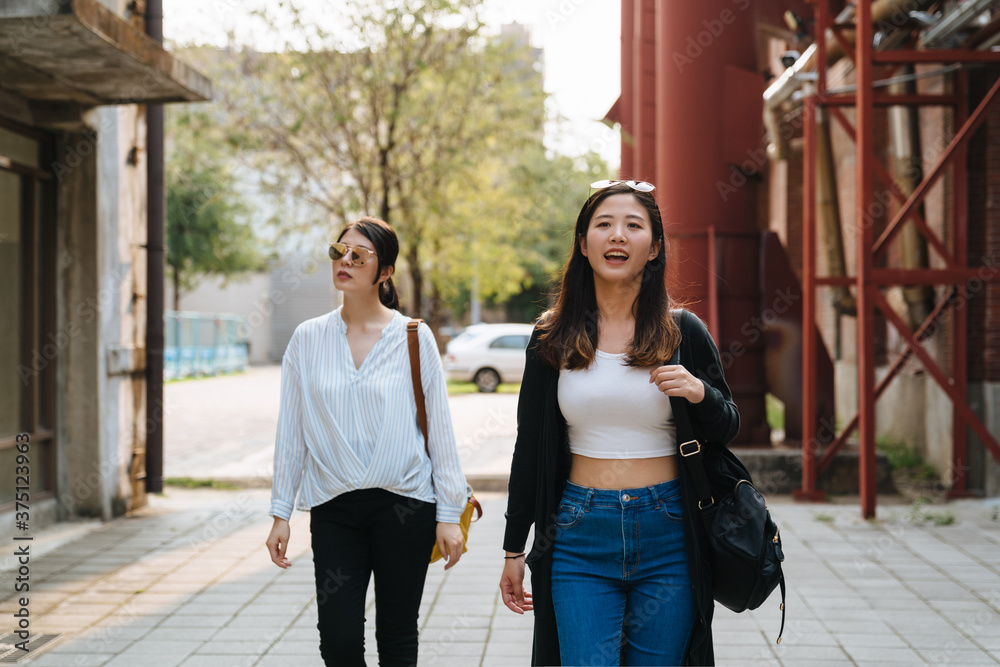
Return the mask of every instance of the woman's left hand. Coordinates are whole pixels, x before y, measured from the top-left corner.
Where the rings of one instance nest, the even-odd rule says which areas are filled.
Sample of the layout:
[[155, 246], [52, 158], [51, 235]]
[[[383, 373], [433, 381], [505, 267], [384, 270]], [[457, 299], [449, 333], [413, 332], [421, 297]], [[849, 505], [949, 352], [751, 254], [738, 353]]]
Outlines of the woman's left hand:
[[461, 528], [458, 523], [448, 523], [438, 522], [436, 529], [436, 537], [437, 545], [443, 557], [447, 562], [444, 568], [446, 570], [456, 565], [462, 556], [463, 544], [463, 538]]
[[681, 365], [665, 365], [654, 369], [650, 373], [650, 382], [656, 384], [658, 389], [666, 395], [686, 398], [692, 404], [700, 403], [705, 397], [705, 387], [701, 380], [695, 377]]

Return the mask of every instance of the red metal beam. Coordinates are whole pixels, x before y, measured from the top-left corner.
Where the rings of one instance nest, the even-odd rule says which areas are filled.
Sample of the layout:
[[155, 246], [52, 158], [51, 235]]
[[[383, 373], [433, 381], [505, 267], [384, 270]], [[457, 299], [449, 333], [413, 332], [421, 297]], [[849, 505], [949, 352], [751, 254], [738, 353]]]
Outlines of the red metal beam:
[[980, 269], [970, 268], [926, 269], [873, 269], [874, 283], [883, 286], [906, 285], [957, 285], [964, 284], [967, 280], [975, 278]]
[[[827, 448], [816, 467], [818, 474], [822, 474], [856, 428], [859, 417], [855, 414], [836, 438]], [[930, 335], [947, 307], [951, 305], [957, 290], [954, 286], [947, 296], [937, 304], [935, 308], [922, 324], [915, 335], [916, 341], [922, 341]], [[875, 388], [874, 396], [876, 401], [882, 394], [913, 354], [911, 348], [906, 348], [894, 361], [886, 375]]]
[[[955, 262], [952, 254], [929, 227], [917, 209], [914, 207], [909, 219], [914, 223], [930, 245], [934, 248], [950, 267], [955, 267]], [[880, 178], [888, 188], [891, 195], [904, 206], [907, 199], [898, 186], [895, 180], [888, 172], [880, 160], [874, 158], [873, 163]], [[850, 123], [838, 108], [830, 108], [831, 115], [835, 118], [852, 140], [856, 140], [854, 130]]]
[[635, 18], [635, 0], [621, 0], [621, 39], [622, 43], [620, 71], [621, 93], [618, 100], [622, 135], [620, 164], [618, 177], [628, 179], [638, 176], [638, 169], [635, 164], [634, 146], [638, 141], [635, 119], [636, 114], [634, 86]]
[[[951, 497], [968, 497], [966, 472], [968, 468], [966, 446], [966, 430], [955, 404], [967, 405], [967, 342], [968, 308], [958, 308], [954, 319], [953, 352], [953, 378], [956, 394], [952, 418], [952, 464], [951, 487], [949, 493]], [[968, 262], [968, 225], [967, 158], [968, 142], [963, 142], [956, 151], [952, 194], [956, 260], [963, 268]], [[955, 125], [965, 120], [967, 93], [967, 71], [958, 71], [955, 77], [955, 92], [964, 102], [955, 109]]]
[[[873, 283], [879, 286], [916, 285], [962, 285], [968, 280], [979, 277], [980, 269], [973, 268], [937, 269], [876, 269], [872, 269]], [[839, 276], [835, 277], [819, 277], [815, 278], [815, 284], [822, 286], [851, 286], [857, 282], [856, 276]]]
[[875, 52], [873, 56], [873, 61], [876, 65], [899, 63], [994, 63], [1000, 62], [1000, 52], [986, 51], [977, 51], [962, 49], [941, 49], [939, 50], [896, 50]]
[[[816, 249], [815, 245], [816, 205], [815, 181], [816, 165], [816, 126], [815, 115], [816, 95], [804, 99], [803, 117], [804, 121], [803, 178], [803, 302], [802, 337], [803, 381], [802, 428], [802, 474], [801, 489], [795, 490], [795, 497], [802, 500], [822, 500], [825, 494], [818, 489], [815, 461], [818, 446], [816, 417], [817, 395], [817, 352], [816, 337], [813, 333], [816, 325], [816, 290], [815, 283]], [[821, 0], [819, 14], [825, 6], [825, 0]], [[823, 62], [824, 55], [821, 49], [819, 62]]]
[[[844, 25], [836, 25], [831, 27], [830, 32], [838, 43], [845, 55], [850, 59], [852, 63], [856, 64], [856, 58], [854, 52], [855, 48], [851, 46], [842, 33], [842, 30], [847, 29]], [[825, 67], [826, 59], [816, 61]], [[848, 28], [853, 31], [854, 26]], [[822, 35], [822, 32], [817, 32], [818, 35]], [[822, 40], [822, 38], [816, 41]]]
[[[928, 372], [953, 402], [953, 406], [964, 423], [973, 429], [998, 462], [1000, 462], [1000, 445], [971, 409], [964, 401], [964, 391], [957, 390], [955, 380], [947, 377], [914, 336], [905, 323], [877, 290], [873, 290], [873, 300], [886, 318], [896, 329], [902, 339], [919, 358]], [[961, 437], [964, 441], [964, 429]]]
[[[815, 40], [817, 47], [817, 90], [803, 100], [804, 143], [803, 154], [803, 201], [802, 262], [803, 301], [802, 328], [803, 381], [802, 428], [802, 467], [801, 488], [793, 492], [796, 498], [802, 500], [824, 500], [825, 494], [818, 489], [815, 461], [818, 447], [816, 410], [817, 406], [817, 353], [816, 336], [812, 335], [816, 325], [816, 173], [817, 145], [816, 110], [826, 88], [826, 39], [822, 38]], [[827, 0], [820, 0], [815, 3], [814, 13], [817, 35], [824, 36], [829, 22]]]
[[856, 4], [856, 54], [855, 58], [857, 82], [856, 125], [856, 200], [857, 328], [859, 431], [859, 476], [861, 509], [864, 518], [874, 518], [876, 514], [875, 427], [874, 397], [875, 375], [874, 340], [874, 314], [873, 299], [878, 291], [872, 283], [873, 256], [871, 252], [873, 232], [869, 217], [874, 193], [874, 106], [872, 47], [873, 30], [870, 2], [863, 1]]
[[873, 247], [873, 252], [876, 257], [881, 254], [895, 235], [902, 227], [901, 223], [910, 216], [912, 210], [924, 197], [943, 172], [943, 168], [955, 153], [958, 148], [978, 127], [986, 117], [986, 111], [994, 100], [1000, 88], [1000, 78], [998, 78], [987, 94], [951, 141], [948, 146], [931, 171], [914, 190], [906, 202], [898, 212]]
[[[960, 103], [954, 95], [931, 95], [911, 94], [905, 95], [875, 94], [872, 102], [876, 107], [910, 105], [935, 106], [954, 106]], [[836, 94], [827, 96], [824, 100], [824, 105], [838, 107], [842, 106], [851, 107], [856, 105], [855, 96]]]

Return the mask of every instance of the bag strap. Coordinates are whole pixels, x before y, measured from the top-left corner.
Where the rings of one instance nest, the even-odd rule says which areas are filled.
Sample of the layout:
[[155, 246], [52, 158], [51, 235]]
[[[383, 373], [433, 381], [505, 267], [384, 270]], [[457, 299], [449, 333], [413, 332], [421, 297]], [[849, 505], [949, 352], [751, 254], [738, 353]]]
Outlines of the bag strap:
[[481, 518], [483, 514], [483, 510], [480, 502], [476, 499], [474, 495], [470, 495], [468, 499], [468, 503], [473, 505], [476, 511], [476, 513], [471, 520], [473, 522], [477, 521]]
[[780, 575], [779, 581], [781, 597], [782, 601], [780, 607], [782, 613], [780, 629], [776, 644], [781, 644], [782, 635], [785, 623], [785, 612], [786, 586], [783, 571]]
[[[697, 496], [699, 509], [705, 510], [711, 507], [715, 502], [702, 458], [702, 443], [696, 439], [679, 444], [678, 451], [685, 466], [688, 471]], [[678, 432], [687, 432], [692, 433], [689, 417], [687, 413], [687, 400], [682, 398], [677, 403], [674, 416]]]
[[430, 458], [428, 439], [428, 425], [424, 393], [422, 387], [420, 368], [420, 360], [418, 328], [423, 319], [413, 318], [407, 323], [407, 331], [409, 358], [414, 396], [417, 410], [417, 414], [424, 440], [425, 450]]
[[[417, 414], [424, 440], [425, 448], [428, 458], [430, 458], [428, 439], [428, 424], [425, 399], [420, 376], [420, 360], [418, 330], [419, 325], [424, 320], [413, 317], [407, 324], [407, 330], [408, 348], [412, 383], [417, 410]], [[474, 507], [476, 512], [472, 521], [476, 521], [482, 517], [483, 511], [481, 504], [474, 496], [470, 495], [468, 501]]]
[[[696, 438], [678, 445], [678, 452], [690, 475], [698, 500], [699, 509], [704, 510], [712, 506], [715, 502], [704, 466], [702, 455], [702, 443]], [[674, 417], [677, 433], [689, 433], [695, 437], [695, 432], [688, 411], [688, 400], [681, 397], [671, 403], [674, 408]], [[687, 348], [686, 321], [689, 314], [683, 310], [678, 315], [678, 322], [681, 333], [681, 353]], [[683, 355], [679, 353], [677, 361], [681, 362]]]

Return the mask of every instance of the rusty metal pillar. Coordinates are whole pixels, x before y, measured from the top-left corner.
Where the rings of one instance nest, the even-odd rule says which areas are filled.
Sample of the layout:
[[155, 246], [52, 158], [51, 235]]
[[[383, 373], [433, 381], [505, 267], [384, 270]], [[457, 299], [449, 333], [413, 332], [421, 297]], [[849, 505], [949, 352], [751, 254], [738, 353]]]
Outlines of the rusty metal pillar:
[[876, 510], [875, 431], [874, 390], [875, 384], [874, 313], [872, 271], [873, 221], [870, 207], [874, 197], [873, 179], [874, 173], [874, 125], [872, 44], [873, 32], [870, 2], [857, 2], [855, 60], [857, 79], [856, 116], [856, 147], [857, 191], [855, 223], [856, 227], [856, 263], [858, 379], [858, 427], [860, 450], [860, 498], [863, 518], [874, 518]]
[[[952, 403], [952, 445], [951, 480], [945, 479], [945, 483], [951, 482], [948, 497], [953, 498], [971, 497], [967, 489], [968, 458], [966, 448], [966, 424], [959, 406], [967, 404], [968, 377], [967, 370], [967, 352], [968, 308], [957, 308], [954, 313], [952, 372], [952, 377], [955, 394]], [[967, 175], [968, 143], [963, 141], [956, 149], [953, 177], [951, 183], [953, 190], [954, 257], [957, 266], [968, 267], [968, 179]], [[956, 104], [954, 108], [953, 127], [963, 127], [968, 115], [968, 72], [959, 70], [954, 77]]]
[[757, 222], [755, 178], [765, 162], [759, 113], [748, 114], [748, 109], [758, 109], [765, 82], [757, 70], [757, 7], [752, 3], [737, 5], [730, 0], [705, 0], [698, 2], [655, 2], [656, 51], [655, 104], [655, 183], [671, 248], [668, 258], [668, 278], [672, 294], [713, 325], [712, 332], [720, 349], [725, 375], [741, 413], [742, 427], [735, 444], [770, 444], [765, 407], [766, 379], [765, 346], [749, 344], [746, 327], [763, 327], [760, 286], [760, 237]]
[[[809, 332], [815, 327], [816, 317], [816, 190], [816, 95], [810, 95], [804, 100], [803, 115], [804, 146], [803, 155], [803, 252], [802, 256], [803, 332]], [[796, 498], [818, 500], [824, 495], [818, 491], [816, 483], [815, 460], [818, 441], [817, 434], [816, 411], [818, 388], [815, 382], [809, 380], [816, 377], [817, 357], [817, 337], [813, 335], [802, 335], [803, 388], [802, 415], [802, 488], [796, 491]]]
[[635, 172], [635, 151], [636, 139], [635, 110], [634, 106], [636, 93], [633, 77], [634, 73], [635, 31], [636, 0], [621, 0], [621, 65], [620, 69], [621, 91], [618, 103], [618, 113], [621, 120], [621, 134], [622, 132], [619, 178], [631, 178]]
[[631, 172], [621, 174], [630, 178], [652, 181], [656, 178], [657, 112], [657, 99], [656, 94], [658, 61], [656, 55], [656, 0], [634, 0], [632, 49], [630, 55], [634, 66], [630, 74], [632, 81], [632, 107], [634, 123], [634, 141]]

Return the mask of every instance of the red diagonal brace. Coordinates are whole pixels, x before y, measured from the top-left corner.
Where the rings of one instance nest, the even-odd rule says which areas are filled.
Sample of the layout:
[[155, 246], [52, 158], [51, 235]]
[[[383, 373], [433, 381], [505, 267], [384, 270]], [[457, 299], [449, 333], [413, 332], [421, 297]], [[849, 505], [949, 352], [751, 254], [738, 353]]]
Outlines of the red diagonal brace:
[[[952, 254], [929, 227], [924, 219], [916, 209], [909, 217], [914, 223], [929, 243], [938, 253], [950, 268], [955, 266], [955, 261]], [[906, 198], [899, 189], [898, 185], [888, 172], [879, 159], [873, 157], [873, 163], [880, 178], [888, 187], [891, 194], [901, 204], [905, 205]], [[853, 141], [855, 137], [854, 129], [838, 107], [830, 107], [829, 110], [831, 114], [841, 125], [844, 130]]]
[[[856, 413], [837, 437], [825, 450], [820, 460], [816, 465], [816, 474], [819, 475], [823, 473], [858, 425], [858, 417]], [[956, 289], [952, 288], [946, 297], [938, 303], [933, 311], [920, 326], [914, 337], [919, 341], [924, 340], [935, 326], [947, 307], [951, 305], [951, 301], [956, 293]], [[886, 375], [875, 388], [874, 395], [877, 400], [889, 385], [913, 354], [911, 349], [907, 348], [894, 361]]]
[[[918, 341], [914, 337], [912, 333], [897, 313], [893, 310], [879, 290], [872, 290], [875, 304], [883, 313], [886, 318], [897, 330], [900, 335], [922, 362], [925, 368], [934, 378], [951, 399], [955, 408], [966, 423], [979, 437], [982, 442], [991, 452], [996, 460], [1000, 464], [1000, 445], [971, 409], [965, 402], [957, 400], [952, 380], [947, 377]], [[964, 363], [966, 360], [956, 360], [956, 363]]]
[[887, 245], [900, 230], [902, 221], [910, 217], [912, 209], [920, 202], [943, 172], [943, 168], [951, 158], [958, 146], [974, 132], [986, 117], [986, 111], [1000, 90], [1000, 79], [997, 79], [987, 94], [974, 111], [966, 120], [959, 132], [955, 135], [929, 175], [925, 177], [913, 192], [874, 245], [873, 250], [874, 256], [878, 257], [885, 249]]
[[[841, 30], [847, 26], [833, 26], [831, 29], [831, 33], [845, 54], [851, 61], [853, 64], [855, 61], [855, 47], [849, 43], [841, 32]], [[825, 63], [820, 63], [818, 66], [825, 67]]]

